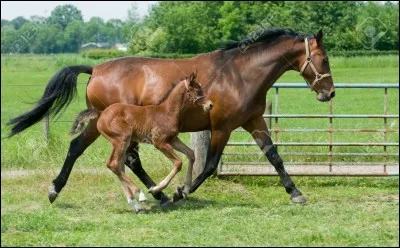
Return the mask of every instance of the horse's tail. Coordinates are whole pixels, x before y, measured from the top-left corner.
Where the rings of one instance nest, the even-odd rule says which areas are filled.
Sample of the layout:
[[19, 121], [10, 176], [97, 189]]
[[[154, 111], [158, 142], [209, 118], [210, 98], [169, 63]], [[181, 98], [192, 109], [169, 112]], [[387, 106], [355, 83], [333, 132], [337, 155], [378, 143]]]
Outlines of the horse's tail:
[[74, 135], [82, 131], [85, 126], [85, 123], [84, 123], [86, 120], [95, 119], [100, 115], [100, 112], [98, 110], [94, 109], [87, 109], [80, 112], [75, 120], [69, 133], [71, 134], [69, 135]]
[[12, 125], [11, 132], [8, 137], [10, 137], [26, 129], [44, 118], [45, 116], [50, 115], [55, 116], [64, 108], [70, 104], [76, 94], [77, 88], [77, 76], [81, 73], [92, 74], [93, 67], [80, 65], [81, 66], [72, 66], [64, 67], [53, 76], [49, 82], [41, 98], [37, 103], [37, 105], [34, 109], [8, 121], [6, 125]]

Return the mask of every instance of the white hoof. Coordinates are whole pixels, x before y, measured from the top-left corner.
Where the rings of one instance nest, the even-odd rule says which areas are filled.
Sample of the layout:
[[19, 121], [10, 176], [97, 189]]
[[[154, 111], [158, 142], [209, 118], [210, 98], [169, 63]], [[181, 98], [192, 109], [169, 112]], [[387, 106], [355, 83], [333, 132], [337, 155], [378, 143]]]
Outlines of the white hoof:
[[128, 202], [128, 203], [133, 209], [134, 210], [136, 211], [134, 212], [138, 212], [142, 210], [143, 209], [141, 205], [136, 201], [136, 199], [131, 200], [131, 198]]
[[138, 199], [139, 197], [139, 202], [143, 202], [147, 200], [147, 199], [144, 193], [142, 193], [144, 192], [140, 190], [139, 195]]

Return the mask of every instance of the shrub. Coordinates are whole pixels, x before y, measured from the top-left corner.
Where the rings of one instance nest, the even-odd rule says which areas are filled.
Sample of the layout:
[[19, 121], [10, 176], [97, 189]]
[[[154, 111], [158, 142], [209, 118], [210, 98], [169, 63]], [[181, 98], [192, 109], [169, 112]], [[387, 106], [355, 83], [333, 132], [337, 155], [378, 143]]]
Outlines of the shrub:
[[127, 56], [127, 54], [126, 52], [115, 49], [88, 49], [90, 50], [85, 50], [80, 52], [80, 53], [84, 58], [97, 59], [108, 59], [120, 57]]

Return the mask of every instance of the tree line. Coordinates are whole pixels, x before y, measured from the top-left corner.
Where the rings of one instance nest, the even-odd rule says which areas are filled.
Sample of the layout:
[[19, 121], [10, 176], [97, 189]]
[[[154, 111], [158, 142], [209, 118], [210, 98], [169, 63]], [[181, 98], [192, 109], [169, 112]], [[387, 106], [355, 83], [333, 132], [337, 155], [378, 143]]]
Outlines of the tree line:
[[114, 44], [119, 43], [128, 43], [130, 54], [161, 53], [174, 53], [193, 54], [212, 51], [216, 49], [222, 40], [238, 40], [254, 35], [261, 29], [278, 27], [283, 28], [289, 28], [302, 33], [316, 33], [321, 27], [324, 31], [326, 48], [334, 51], [376, 50], [381, 51], [398, 50], [399, 44], [398, 32], [399, 20], [399, 3], [387, 2], [358, 2], [354, 1], [332, 2], [321, 1], [311, 2], [260, 2], [256, 1], [240, 2], [203, 2], [160, 2], [151, 6], [147, 15], [140, 19], [136, 6], [132, 5], [125, 20], [113, 19], [106, 21], [99, 17], [93, 17], [87, 22], [83, 21], [81, 10], [72, 5], [62, 5], [55, 8], [49, 17], [33, 16], [28, 19], [18, 17], [12, 20], [1, 20], [1, 53], [72, 53], [79, 52], [81, 45], [90, 42]]

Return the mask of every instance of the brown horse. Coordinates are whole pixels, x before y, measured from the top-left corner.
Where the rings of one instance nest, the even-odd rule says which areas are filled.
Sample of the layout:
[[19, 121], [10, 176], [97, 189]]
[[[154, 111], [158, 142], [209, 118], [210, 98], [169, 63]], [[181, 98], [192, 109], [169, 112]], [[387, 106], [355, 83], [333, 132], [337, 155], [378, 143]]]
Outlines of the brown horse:
[[174, 163], [174, 167], [167, 177], [161, 181], [158, 185], [150, 188], [150, 192], [155, 194], [166, 188], [177, 173], [181, 170], [182, 164], [182, 160], [175, 154], [174, 149], [186, 155], [189, 162], [187, 175], [185, 179], [185, 187], [184, 192], [188, 195], [192, 181], [192, 170], [195, 159], [194, 152], [188, 147], [178, 138], [180, 117], [189, 106], [200, 106], [205, 112], [209, 112], [213, 106], [212, 102], [205, 97], [201, 87], [195, 80], [196, 74], [192, 73], [189, 77], [183, 80], [176, 85], [165, 100], [160, 105], [155, 105], [139, 106], [117, 103], [111, 105], [101, 112], [95, 109], [87, 109], [79, 113], [69, 134], [77, 134], [83, 129], [85, 120], [97, 119], [97, 130], [112, 144], [113, 148], [110, 159], [107, 163], [107, 167], [118, 176], [129, 204], [136, 212], [141, 210], [142, 208], [138, 201], [145, 200], [145, 196], [137, 185], [133, 183], [125, 173], [124, 167], [124, 158], [126, 150], [132, 142], [137, 143], [148, 143], [152, 144]]
[[[312, 90], [316, 92], [318, 101], [329, 101], [335, 94], [328, 58], [324, 48], [322, 30], [313, 36], [303, 35], [291, 30], [281, 29], [273, 29], [260, 32], [258, 36], [234, 42], [227, 42], [222, 49], [187, 59], [161, 59], [134, 57], [125, 57], [109, 61], [93, 67], [85, 66], [74, 66], [63, 68], [51, 79], [42, 97], [34, 109], [9, 121], [13, 125], [11, 136], [22, 131], [40, 120], [48, 114], [56, 114], [70, 102], [76, 90], [76, 78], [79, 73], [93, 74], [87, 85], [86, 95], [87, 107], [102, 110], [114, 103], [127, 103], [135, 105], [146, 105], [158, 103], [166, 91], [171, 88], [171, 83], [195, 70], [199, 72], [198, 77], [205, 93], [215, 105], [209, 114], [191, 114], [198, 113], [194, 108], [181, 117], [181, 132], [193, 132], [203, 130], [211, 130], [211, 140], [207, 155], [205, 169], [193, 182], [189, 193], [194, 192], [215, 170], [232, 131], [241, 126], [250, 133], [278, 173], [286, 190], [290, 195], [292, 201], [301, 203], [306, 201], [285, 170], [282, 160], [273, 144], [262, 116], [265, 108], [267, 92], [282, 74], [290, 70], [300, 71]], [[66, 183], [75, 161], [99, 135], [96, 125], [96, 120], [91, 120], [82, 134], [72, 140], [61, 172], [53, 182], [53, 189], [48, 196], [52, 203]], [[138, 155], [137, 144], [132, 144], [127, 150], [127, 159], [126, 164], [148, 188], [156, 185], [143, 169]], [[161, 192], [152, 196], [162, 202], [169, 199]], [[182, 195], [179, 187], [175, 197], [180, 198]]]

